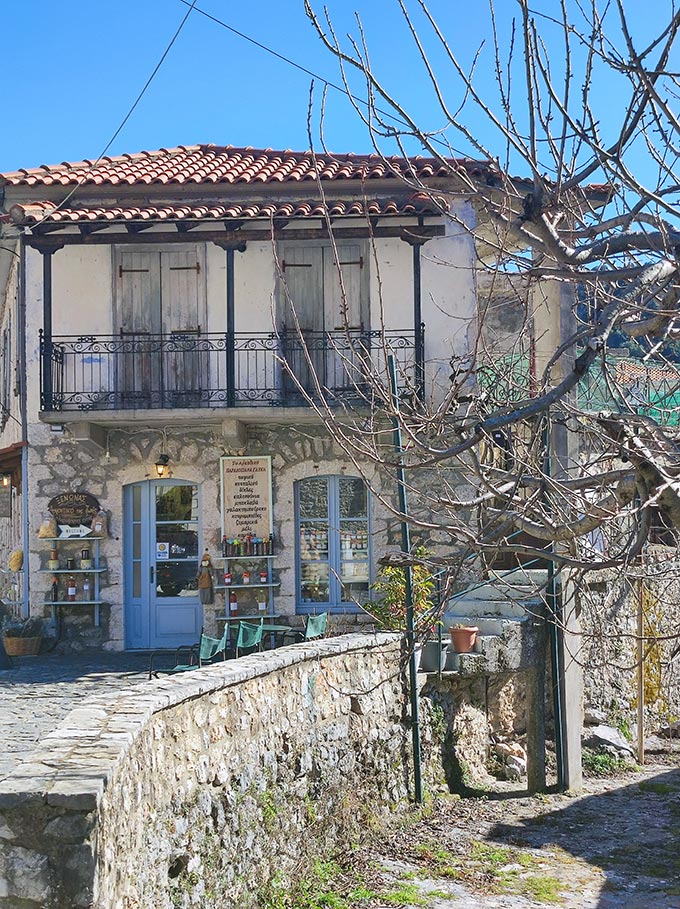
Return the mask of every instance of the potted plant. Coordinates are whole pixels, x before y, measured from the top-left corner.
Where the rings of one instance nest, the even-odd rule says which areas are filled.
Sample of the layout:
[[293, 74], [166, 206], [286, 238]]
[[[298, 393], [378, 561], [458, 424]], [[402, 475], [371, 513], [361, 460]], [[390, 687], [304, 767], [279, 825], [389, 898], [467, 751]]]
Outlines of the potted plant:
[[450, 626], [449, 630], [452, 649], [458, 653], [470, 653], [474, 648], [477, 634], [479, 630], [477, 626], [460, 623], [457, 623]]
[[[406, 590], [405, 567], [394, 564], [383, 564], [371, 590], [379, 596], [362, 607], [372, 616], [383, 629], [406, 632]], [[424, 547], [418, 547], [413, 554], [415, 559], [412, 566], [412, 596], [416, 637], [423, 639], [433, 633], [435, 624], [433, 613], [432, 594], [435, 586], [433, 576], [426, 563], [428, 552]], [[424, 656], [422, 643], [416, 643], [415, 648], [418, 662]], [[440, 656], [432, 654], [432, 671], [437, 668], [434, 664], [439, 662]], [[438, 648], [438, 642], [430, 642]]]
[[[406, 627], [406, 609], [405, 605], [406, 589], [405, 569], [402, 565], [383, 564], [371, 589], [378, 596], [363, 607], [378, 623], [383, 629], [404, 631]], [[430, 571], [425, 563], [428, 553], [424, 547], [418, 547], [413, 554], [415, 560], [412, 567], [412, 595], [415, 627], [419, 631], [427, 630], [422, 626], [426, 625], [431, 632], [434, 622], [429, 620], [432, 609], [431, 597], [434, 587], [434, 581]]]
[[43, 620], [38, 617], [22, 619], [14, 617], [6, 617], [2, 623], [2, 634], [4, 647], [8, 656], [18, 656], [35, 655], [39, 653], [44, 631]]

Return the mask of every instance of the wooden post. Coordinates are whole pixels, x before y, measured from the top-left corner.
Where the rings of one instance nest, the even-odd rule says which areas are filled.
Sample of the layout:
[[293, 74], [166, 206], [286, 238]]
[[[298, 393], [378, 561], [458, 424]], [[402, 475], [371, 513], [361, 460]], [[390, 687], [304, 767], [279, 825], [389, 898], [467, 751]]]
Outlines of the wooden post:
[[644, 748], [644, 663], [645, 659], [644, 636], [644, 621], [643, 598], [644, 590], [642, 576], [635, 581], [637, 609], [637, 759], [639, 764], [643, 766], [645, 757]]

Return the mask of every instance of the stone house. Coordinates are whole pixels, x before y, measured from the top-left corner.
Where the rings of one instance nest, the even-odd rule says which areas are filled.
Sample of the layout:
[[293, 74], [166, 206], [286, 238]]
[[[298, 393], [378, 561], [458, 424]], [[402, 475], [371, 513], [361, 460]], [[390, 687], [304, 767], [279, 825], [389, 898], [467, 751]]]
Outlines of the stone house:
[[[494, 174], [476, 162], [458, 161], [458, 177], [432, 160], [322, 155], [199, 145], [28, 169], [0, 175], [2, 234], [0, 257], [0, 472], [8, 489], [0, 517], [0, 559], [4, 569], [10, 549], [23, 547], [25, 572], [14, 593], [19, 608], [52, 617], [55, 630], [74, 647], [134, 648], [171, 647], [194, 641], [201, 627], [217, 629], [220, 616], [266, 613], [291, 617], [327, 610], [340, 625], [359, 617], [378, 563], [396, 530], [396, 521], [368, 490], [356, 465], [329, 437], [309, 402], [320, 394], [335, 406], [350, 406], [365, 355], [384, 368], [387, 354], [393, 352], [401, 378], [415, 390], [448, 386], [451, 356], [464, 356], [476, 327], [475, 245], [463, 226], [476, 218], [474, 186], [493, 186]], [[91, 526], [97, 513], [106, 520], [101, 539], [51, 540], [55, 528], [37, 536], [51, 509], [64, 526]], [[214, 602], [201, 604], [196, 587], [198, 561], [207, 549], [215, 569]], [[365, 475], [378, 490], [381, 482], [366, 464]]]

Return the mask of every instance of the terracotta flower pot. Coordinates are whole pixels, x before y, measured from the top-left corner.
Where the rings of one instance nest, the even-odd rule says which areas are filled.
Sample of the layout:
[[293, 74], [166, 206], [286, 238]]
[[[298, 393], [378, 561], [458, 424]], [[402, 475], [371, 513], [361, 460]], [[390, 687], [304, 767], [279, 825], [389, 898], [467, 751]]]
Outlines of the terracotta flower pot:
[[467, 626], [463, 627], [451, 627], [449, 630], [452, 648], [458, 653], [467, 653], [472, 651], [474, 647], [478, 630], [477, 626]]

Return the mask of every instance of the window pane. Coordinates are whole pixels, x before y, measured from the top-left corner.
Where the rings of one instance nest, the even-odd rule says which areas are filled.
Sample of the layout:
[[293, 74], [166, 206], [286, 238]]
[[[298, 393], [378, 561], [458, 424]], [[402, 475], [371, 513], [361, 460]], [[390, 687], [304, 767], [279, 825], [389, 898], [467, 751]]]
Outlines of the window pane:
[[141, 488], [137, 486], [133, 488], [132, 494], [133, 500], [133, 521], [137, 522], [141, 521], [141, 500], [142, 492]]
[[136, 598], [141, 596], [141, 562], [133, 562], [133, 571], [132, 596]]
[[309, 479], [300, 482], [299, 487], [299, 513], [301, 517], [314, 518], [325, 518], [328, 514], [328, 484], [326, 479]]
[[354, 517], [365, 517], [367, 514], [367, 492], [365, 484], [362, 480], [354, 478], [340, 478], [338, 483], [339, 491], [339, 513], [341, 518]]
[[320, 563], [303, 563], [301, 566], [301, 597], [303, 603], [308, 602], [317, 603], [315, 602], [329, 603], [329, 571], [328, 564]]
[[166, 596], [192, 595], [192, 591], [196, 591], [197, 585], [196, 577], [198, 569], [198, 560], [179, 562], [158, 562], [156, 568], [156, 577], [157, 593]]
[[345, 560], [359, 559], [363, 560], [367, 558], [368, 548], [368, 526], [366, 521], [340, 521], [340, 544], [341, 558]]
[[[357, 579], [342, 584], [342, 601], [345, 603], [352, 603], [360, 605], [364, 604], [368, 600], [369, 592], [369, 584], [368, 579], [364, 581]], [[365, 573], [368, 574], [368, 568]]]
[[156, 526], [156, 533], [157, 551], [156, 556], [158, 561], [172, 559], [196, 559], [198, 555], [198, 534], [195, 526], [187, 524], [167, 524]]
[[328, 560], [328, 523], [319, 521], [319, 522], [302, 521], [300, 525], [300, 535], [299, 544], [300, 558], [303, 560]]
[[133, 551], [132, 553], [133, 559], [141, 559], [141, 525], [137, 524], [133, 524]]
[[197, 499], [198, 487], [191, 485], [180, 485], [176, 486], [169, 486], [156, 487], [156, 519], [160, 521], [169, 520], [173, 521], [196, 520], [198, 516]]

